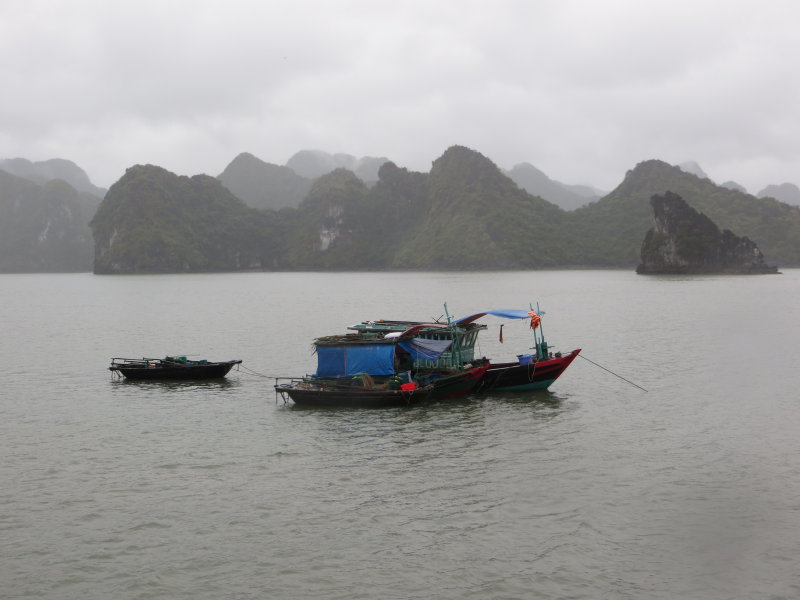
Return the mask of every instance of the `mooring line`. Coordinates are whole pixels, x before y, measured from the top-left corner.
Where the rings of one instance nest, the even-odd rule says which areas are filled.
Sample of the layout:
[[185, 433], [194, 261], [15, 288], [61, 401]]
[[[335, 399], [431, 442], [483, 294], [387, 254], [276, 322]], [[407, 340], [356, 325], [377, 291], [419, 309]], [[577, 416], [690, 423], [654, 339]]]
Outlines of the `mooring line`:
[[648, 393], [648, 390], [629, 380], [608, 369], [589, 359], [581, 353], [578, 356], [586, 360], [592, 364], [606, 371], [611, 374], [632, 385]]
[[239, 365], [241, 370], [245, 371], [245, 374], [248, 374], [264, 378], [275, 379], [281, 379], [285, 377], [280, 377], [269, 375], [264, 374], [254, 371], [243, 365]]

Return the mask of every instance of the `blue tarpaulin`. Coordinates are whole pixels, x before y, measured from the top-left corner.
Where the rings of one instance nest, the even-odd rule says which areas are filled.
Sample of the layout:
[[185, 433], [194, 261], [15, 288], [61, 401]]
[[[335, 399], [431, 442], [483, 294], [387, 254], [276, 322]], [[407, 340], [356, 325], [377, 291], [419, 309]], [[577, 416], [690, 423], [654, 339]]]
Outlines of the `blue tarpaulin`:
[[381, 344], [346, 344], [331, 346], [317, 346], [318, 366], [316, 377], [339, 377], [352, 376], [358, 373], [366, 373], [372, 375], [392, 375], [394, 371], [394, 344], [388, 343]]
[[455, 323], [459, 325], [464, 325], [472, 322], [486, 315], [490, 315], [510, 319], [521, 319], [530, 317], [530, 310], [506, 309], [497, 309], [478, 313], [456, 320]]
[[413, 338], [409, 340], [403, 340], [399, 342], [400, 346], [407, 351], [414, 357], [429, 361], [435, 361], [452, 345], [452, 340], [444, 340], [420, 338]]
[[[347, 377], [362, 373], [366, 373], [373, 376], [394, 374], [395, 343], [352, 344], [320, 345], [316, 347], [318, 366], [315, 376], [320, 377]], [[399, 345], [414, 357], [429, 361], [436, 361], [452, 344], [452, 340], [440, 340], [420, 338], [412, 338], [400, 341]]]

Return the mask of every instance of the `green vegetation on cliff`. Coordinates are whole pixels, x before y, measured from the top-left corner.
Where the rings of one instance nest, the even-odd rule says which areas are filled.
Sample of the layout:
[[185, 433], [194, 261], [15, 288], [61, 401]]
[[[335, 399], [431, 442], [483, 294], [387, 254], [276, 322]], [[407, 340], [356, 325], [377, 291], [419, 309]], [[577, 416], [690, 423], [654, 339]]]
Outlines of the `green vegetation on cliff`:
[[449, 148], [433, 165], [427, 180], [427, 213], [420, 216], [417, 226], [402, 244], [393, 265], [408, 268], [531, 268], [554, 266], [562, 256], [563, 250], [558, 232], [563, 226], [566, 213], [554, 205], [522, 190], [498, 169], [489, 159], [469, 149], [457, 146]]
[[93, 249], [91, 232], [88, 223], [100, 199], [87, 193], [80, 193], [64, 180], [56, 179], [40, 183], [0, 170], [0, 272], [75, 272], [91, 270]]
[[[453, 146], [433, 163], [430, 173], [411, 172], [387, 161], [378, 169], [378, 181], [371, 187], [349, 170], [339, 168], [315, 179], [305, 199], [297, 207], [263, 211], [248, 207], [217, 180], [208, 176], [180, 177], [154, 166], [132, 167], [109, 191], [94, 220], [96, 272], [169, 272], [256, 269], [525, 269], [571, 267], [634, 267], [638, 264], [642, 238], [653, 222], [649, 199], [655, 194], [676, 193], [723, 228], [733, 230], [757, 243], [771, 264], [800, 265], [800, 209], [769, 199], [758, 199], [734, 189], [725, 188], [657, 160], [645, 161], [630, 171], [620, 185], [605, 197], [570, 213], [521, 189], [489, 159], [467, 147]], [[703, 244], [700, 238], [687, 240], [686, 244]]]
[[271, 267], [278, 244], [274, 236], [275, 221], [268, 214], [248, 207], [213, 178], [205, 175], [190, 177], [177, 176], [157, 166], [147, 165], [129, 168], [123, 177], [111, 187], [91, 223], [95, 239], [95, 273], [185, 272], [233, 270]]
[[[486, 157], [468, 148], [453, 146], [434, 162], [429, 174], [409, 172], [387, 162], [379, 172], [379, 180], [373, 188], [352, 187], [351, 203], [344, 202], [342, 171], [333, 179], [319, 178], [312, 196], [316, 204], [328, 201], [328, 210], [335, 206], [339, 225], [331, 238], [329, 225], [309, 211], [299, 218], [304, 224], [305, 248], [311, 249], [309, 239], [315, 239], [315, 249], [305, 256], [304, 263], [326, 268], [397, 268], [424, 269], [588, 267], [633, 267], [638, 263], [642, 237], [652, 224], [651, 196], [672, 191], [726, 229], [733, 230], [754, 240], [773, 264], [800, 265], [800, 209], [769, 199], [758, 199], [736, 190], [720, 187], [707, 180], [657, 160], [643, 161], [627, 174], [623, 182], [606, 197], [570, 213], [519, 188]], [[290, 245], [295, 232], [287, 232]], [[293, 259], [286, 266], [298, 265]]]
[[[337, 169], [315, 181], [308, 195], [291, 218], [290, 226], [286, 227], [287, 233], [283, 258], [286, 267], [304, 269], [334, 269], [346, 265], [356, 268], [368, 267], [368, 256], [361, 256], [362, 245], [360, 241], [368, 224], [368, 219], [364, 217], [367, 210], [365, 202], [367, 191], [366, 185], [351, 172], [343, 169]], [[284, 211], [285, 216], [290, 211]]]
[[681, 196], [690, 206], [706, 215], [722, 229], [728, 229], [753, 240], [772, 263], [787, 265], [800, 265], [800, 208], [787, 205], [770, 198], [759, 199], [736, 190], [715, 185], [710, 180], [692, 175], [659, 160], [648, 160], [636, 166], [616, 189], [599, 201], [574, 211], [570, 216], [574, 233], [588, 243], [583, 256], [591, 266], [631, 266], [638, 261], [642, 237], [652, 224], [652, 212], [649, 199], [654, 195], [671, 192]]
[[654, 214], [654, 227], [647, 232], [642, 245], [641, 254], [642, 262], [637, 268], [638, 274], [710, 273], [751, 274], [776, 273], [778, 268], [766, 266], [763, 255], [755, 243], [746, 237], [739, 237], [729, 230], [721, 231], [711, 219], [691, 207], [677, 194], [668, 192], [663, 195], [654, 195], [650, 201]]
[[317, 179], [309, 195], [286, 224], [285, 267], [290, 268], [394, 268], [420, 269], [437, 268], [530, 268], [556, 266], [563, 255], [565, 245], [558, 232], [565, 219], [564, 210], [521, 190], [484, 156], [462, 147], [452, 147], [434, 163], [430, 174], [414, 173], [388, 162], [382, 165], [377, 184], [370, 189], [350, 171], [338, 169]]

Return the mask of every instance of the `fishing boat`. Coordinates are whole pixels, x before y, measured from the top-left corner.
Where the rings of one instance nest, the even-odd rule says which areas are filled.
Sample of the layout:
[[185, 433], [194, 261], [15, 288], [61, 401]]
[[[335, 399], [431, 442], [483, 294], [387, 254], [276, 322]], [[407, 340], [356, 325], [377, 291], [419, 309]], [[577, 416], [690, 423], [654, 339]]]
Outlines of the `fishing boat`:
[[225, 377], [233, 366], [240, 364], [242, 360], [234, 360], [219, 362], [213, 362], [206, 360], [190, 360], [185, 356], [168, 356], [162, 359], [152, 358], [133, 359], [129, 358], [112, 358], [109, 370], [119, 376], [134, 380], [203, 380], [221, 378]]
[[[546, 389], [556, 381], [580, 353], [582, 349], [575, 349], [565, 354], [552, 351], [545, 339], [541, 322], [542, 311], [507, 309], [485, 311], [455, 320], [456, 325], [466, 326], [487, 315], [506, 319], [529, 320], [533, 338], [532, 353], [518, 354], [515, 361], [493, 362], [485, 374], [478, 390], [484, 392], [495, 390], [529, 390]], [[501, 344], [503, 332], [501, 324], [500, 333]]]
[[[364, 334], [398, 335], [401, 331], [416, 331], [419, 336], [430, 339], [452, 340], [453, 344], [449, 351], [439, 361], [450, 365], [474, 360], [476, 343], [479, 333], [487, 329], [488, 325], [477, 322], [484, 316], [492, 316], [504, 319], [527, 321], [534, 337], [532, 351], [516, 355], [516, 360], [500, 362], [493, 360], [476, 388], [470, 391], [485, 392], [493, 390], [529, 390], [546, 389], [556, 381], [580, 353], [582, 349], [575, 349], [563, 354], [559, 351], [554, 352], [545, 339], [541, 322], [543, 311], [531, 307], [527, 310], [513, 309], [492, 309], [460, 318], [451, 317], [445, 303], [446, 323], [420, 323], [408, 321], [366, 321], [348, 328]], [[500, 334], [502, 342], [502, 324]]]
[[[447, 324], [404, 321], [369, 321], [348, 328], [355, 332], [318, 338], [313, 341], [318, 363], [315, 374], [274, 385], [277, 393], [299, 405], [334, 406], [383, 406], [415, 404], [427, 400], [462, 397], [477, 388], [490, 364], [486, 358], [476, 358], [469, 352], [475, 344], [471, 333], [486, 326], [473, 324], [462, 327]], [[463, 343], [465, 338], [472, 339], [471, 345]]]
[[485, 392], [495, 390], [499, 391], [548, 389], [560, 376], [580, 353], [582, 349], [575, 349], [566, 354], [557, 352], [546, 359], [535, 358], [531, 355], [521, 355], [516, 362], [503, 362], [491, 365], [484, 376], [478, 391]]

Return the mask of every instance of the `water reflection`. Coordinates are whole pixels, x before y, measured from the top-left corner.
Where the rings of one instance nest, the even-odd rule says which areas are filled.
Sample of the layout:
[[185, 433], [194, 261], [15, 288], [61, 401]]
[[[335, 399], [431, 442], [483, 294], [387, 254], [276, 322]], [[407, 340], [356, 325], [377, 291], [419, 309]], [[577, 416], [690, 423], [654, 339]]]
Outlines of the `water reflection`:
[[547, 390], [537, 390], [521, 391], [505, 390], [501, 391], [497, 390], [490, 393], [483, 397], [484, 401], [496, 402], [500, 402], [504, 404], [541, 404], [552, 408], [560, 405], [566, 398], [564, 395]]
[[122, 390], [129, 392], [140, 390], [144, 392], [152, 392], [169, 394], [203, 392], [217, 393], [238, 388], [242, 385], [239, 380], [226, 378], [211, 380], [153, 380], [145, 381], [114, 378], [111, 382], [112, 389]]
[[506, 405], [517, 405], [530, 406], [551, 411], [562, 408], [563, 403], [569, 398], [567, 394], [545, 390], [533, 391], [494, 391], [488, 394], [472, 395], [455, 399], [444, 399], [401, 407], [393, 406], [357, 407], [306, 405], [297, 405], [290, 400], [282, 401], [278, 395], [277, 403], [285, 405], [288, 410], [303, 412], [346, 414], [348, 413], [359, 414], [366, 412], [397, 413], [402, 414], [429, 415], [438, 416], [439, 411], [466, 411], [479, 409], [483, 404], [500, 403]]
[[537, 391], [533, 392], [509, 392], [470, 396], [451, 400], [444, 400], [405, 407], [383, 407], [379, 409], [344, 407], [314, 407], [294, 405], [290, 402], [284, 406], [285, 413], [301, 418], [307, 434], [318, 440], [349, 440], [350, 444], [369, 439], [391, 437], [394, 443], [407, 444], [429, 443], [445, 436], [452, 440], [463, 437], [474, 440], [487, 435], [491, 438], [502, 439], [512, 432], [533, 432], [564, 414], [575, 410], [575, 406], [567, 401], [568, 396], [553, 392]]

